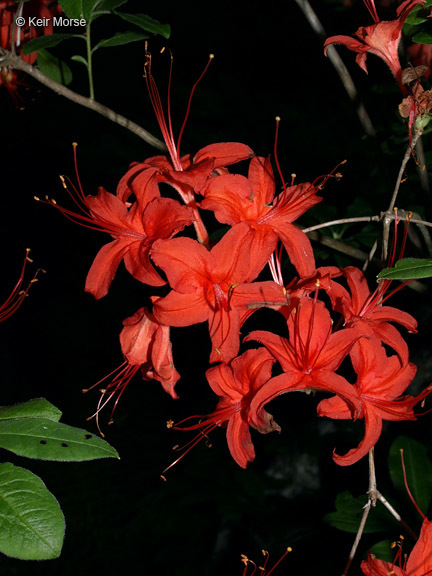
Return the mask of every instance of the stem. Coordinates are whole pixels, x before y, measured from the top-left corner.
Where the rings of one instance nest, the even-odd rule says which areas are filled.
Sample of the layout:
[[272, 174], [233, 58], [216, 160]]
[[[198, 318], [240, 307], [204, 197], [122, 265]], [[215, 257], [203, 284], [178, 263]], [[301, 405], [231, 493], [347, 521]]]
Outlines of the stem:
[[87, 57], [87, 68], [89, 81], [89, 85], [90, 99], [94, 101], [94, 90], [92, 70], [92, 56], [91, 41], [90, 26], [90, 22], [86, 26], [86, 35]]
[[[349, 97], [356, 106], [356, 111], [364, 131], [370, 136], [376, 136], [375, 130], [368, 114], [363, 104], [359, 99], [357, 90], [348, 70], [343, 62], [334, 46], [329, 46], [327, 50], [327, 55], [338, 75]], [[295, 0], [313, 30], [323, 41], [327, 36], [326, 32], [308, 0]]]
[[422, 130], [416, 130], [412, 139], [412, 141], [408, 146], [405, 153], [398, 175], [392, 197], [388, 208], [383, 217], [383, 235], [382, 258], [384, 262], [387, 260], [388, 252], [388, 246], [390, 230], [390, 224], [394, 217], [393, 212], [400, 187], [406, 166], [412, 154], [418, 140], [422, 133]]
[[115, 123], [125, 128], [159, 150], [166, 151], [165, 144], [142, 127], [100, 103], [90, 98], [85, 97], [54, 81], [41, 73], [39, 69], [26, 63], [19, 57], [6, 50], [0, 48], [0, 64], [3, 66], [9, 66], [14, 69], [21, 70], [58, 94], [82, 106], [90, 109], [100, 114]]

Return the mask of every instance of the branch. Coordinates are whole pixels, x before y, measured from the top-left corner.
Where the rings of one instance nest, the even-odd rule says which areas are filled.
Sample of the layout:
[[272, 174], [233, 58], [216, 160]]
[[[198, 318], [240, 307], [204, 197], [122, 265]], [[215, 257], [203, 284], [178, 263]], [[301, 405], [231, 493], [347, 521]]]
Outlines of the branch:
[[[372, 136], [376, 135], [372, 122], [362, 102], [359, 101], [358, 93], [356, 88], [347, 68], [343, 62], [334, 46], [329, 46], [327, 50], [327, 55], [338, 75], [349, 97], [356, 105], [356, 110], [361, 124], [367, 135]], [[310, 4], [308, 0], [296, 0], [296, 2], [314, 31], [322, 40], [326, 39], [327, 35], [324, 28]]]
[[383, 261], [387, 261], [388, 249], [388, 243], [390, 231], [390, 224], [392, 220], [393, 212], [400, 187], [406, 166], [412, 154], [413, 150], [416, 145], [417, 141], [422, 134], [422, 130], [416, 130], [412, 138], [411, 142], [408, 146], [403, 159], [389, 206], [387, 210], [384, 214], [383, 223], [383, 246], [382, 253]]
[[125, 128], [159, 150], [166, 151], [165, 144], [142, 127], [100, 103], [76, 93], [63, 85], [49, 78], [41, 73], [39, 69], [23, 61], [20, 57], [13, 54], [9, 51], [0, 48], [0, 65], [3, 67], [9, 67], [17, 70], [21, 70], [58, 94], [80, 105], [90, 109], [98, 113], [119, 125]]

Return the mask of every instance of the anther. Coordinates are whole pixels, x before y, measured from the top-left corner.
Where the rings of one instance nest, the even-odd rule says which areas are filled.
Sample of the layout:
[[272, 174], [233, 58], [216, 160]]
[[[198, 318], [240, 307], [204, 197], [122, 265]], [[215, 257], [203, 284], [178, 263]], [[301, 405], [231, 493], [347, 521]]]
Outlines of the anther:
[[174, 421], [172, 420], [168, 420], [166, 424], [167, 428], [170, 429], [173, 427], [174, 423]]
[[39, 197], [35, 196], [34, 197], [33, 196], [34, 200], [39, 201], [41, 201]]
[[78, 145], [77, 142], [73, 142], [72, 145], [75, 149]]
[[67, 190], [67, 187], [64, 176], [60, 175], [59, 177], [62, 183], [63, 187]]
[[160, 475], [160, 478], [165, 482], [167, 482], [167, 480], [165, 476], [164, 475]]

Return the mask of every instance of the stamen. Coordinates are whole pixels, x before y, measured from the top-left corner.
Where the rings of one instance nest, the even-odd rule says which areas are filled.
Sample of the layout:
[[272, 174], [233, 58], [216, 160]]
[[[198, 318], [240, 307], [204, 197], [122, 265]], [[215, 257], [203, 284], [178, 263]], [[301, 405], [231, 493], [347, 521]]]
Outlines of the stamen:
[[191, 104], [194, 93], [197, 86], [202, 79], [206, 73], [211, 63], [214, 58], [214, 54], [209, 54], [209, 58], [207, 63], [204, 69], [197, 80], [194, 84], [190, 93], [188, 101], [187, 108], [184, 120], [180, 130], [178, 139], [177, 144], [177, 153], [180, 158], [180, 147], [181, 141], [190, 111]]

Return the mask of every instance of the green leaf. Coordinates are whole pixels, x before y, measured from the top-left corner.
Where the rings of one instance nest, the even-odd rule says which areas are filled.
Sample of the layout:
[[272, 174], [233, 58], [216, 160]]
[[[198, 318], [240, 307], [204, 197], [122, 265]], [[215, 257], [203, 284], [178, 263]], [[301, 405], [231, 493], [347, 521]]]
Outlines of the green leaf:
[[4, 420], [14, 418], [21, 418], [36, 417], [47, 418], [56, 422], [60, 420], [62, 412], [44, 398], [38, 398], [29, 401], [9, 406], [0, 407], [0, 420]]
[[100, 4], [101, 0], [81, 0], [82, 2], [82, 17], [86, 20], [88, 25], [92, 20], [93, 20], [92, 15], [98, 4]]
[[91, 20], [93, 21], [100, 16], [104, 14], [108, 14], [112, 13], [118, 7], [126, 3], [128, 0], [101, 0], [92, 14]]
[[167, 24], [162, 24], [156, 20], [150, 17], [143, 14], [130, 14], [122, 13], [115, 11], [115, 14], [119, 16], [124, 20], [137, 26], [150, 33], [155, 34], [159, 34], [168, 39], [170, 36], [170, 26]]
[[2, 463], [0, 467], [0, 551], [8, 556], [25, 560], [43, 560], [57, 558], [60, 554], [64, 538], [65, 526], [64, 516], [55, 497], [49, 492], [40, 478], [25, 469], [15, 466], [10, 463]]
[[137, 41], [142, 40], [149, 38], [149, 35], [144, 32], [125, 32], [123, 33], [118, 33], [111, 38], [100, 41], [93, 49], [93, 52], [100, 48], [105, 47], [111, 47], [126, 44]]
[[0, 447], [9, 450], [18, 455], [43, 460], [68, 461], [83, 461], [109, 457], [119, 458], [117, 451], [102, 439], [82, 429], [75, 428], [46, 418], [19, 418], [0, 421]]
[[384, 540], [379, 542], [370, 548], [369, 552], [375, 555], [378, 559], [389, 562], [393, 562], [396, 553], [394, 548], [391, 547], [394, 545], [394, 540]]
[[24, 45], [22, 49], [24, 55], [26, 55], [39, 50], [48, 48], [56, 46], [65, 40], [70, 39], [76, 36], [73, 34], [54, 34], [48, 35], [33, 39]]
[[388, 464], [391, 478], [396, 490], [401, 494], [407, 496], [403, 475], [400, 450], [403, 449], [403, 453], [408, 486], [419, 508], [426, 513], [429, 507], [432, 495], [432, 463], [427, 454], [427, 448], [419, 442], [408, 437], [403, 436], [399, 436], [391, 446], [388, 459]]
[[71, 57], [71, 60], [82, 63], [86, 67], [88, 67], [88, 65], [87, 61], [83, 56], [79, 55], [75, 55]]
[[[335, 501], [336, 512], [327, 513], [324, 517], [324, 521], [331, 526], [350, 533], [356, 533], [358, 529], [363, 513], [363, 508], [369, 500], [366, 495], [355, 498], [348, 490], [338, 494]], [[389, 529], [393, 524], [383, 509], [375, 508], [370, 513], [364, 531], [366, 533], [371, 533], [384, 531]]]
[[82, 16], [82, 0], [59, 0], [59, 3], [64, 12], [69, 18], [74, 19], [80, 19]]
[[424, 44], [432, 44], [432, 32], [421, 32], [419, 33], [414, 35], [412, 39], [414, 42]]
[[432, 276], [432, 259], [427, 259], [405, 258], [396, 262], [396, 263], [394, 268], [388, 268], [381, 271], [377, 276], [378, 280], [385, 279], [396, 279], [401, 280], [425, 278]]
[[72, 72], [67, 64], [45, 50], [40, 50], [38, 53], [37, 63], [41, 72], [56, 82], [67, 86], [72, 80]]

